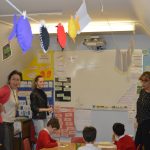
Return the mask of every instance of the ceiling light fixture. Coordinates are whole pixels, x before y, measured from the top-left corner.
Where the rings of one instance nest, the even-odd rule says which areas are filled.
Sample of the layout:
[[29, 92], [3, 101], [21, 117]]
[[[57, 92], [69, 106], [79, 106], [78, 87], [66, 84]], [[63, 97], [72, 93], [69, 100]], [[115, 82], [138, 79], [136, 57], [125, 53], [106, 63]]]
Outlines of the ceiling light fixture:
[[[135, 24], [134, 22], [116, 21], [110, 22], [112, 21], [108, 22], [102, 22], [100, 21], [94, 22], [95, 21], [91, 22], [81, 31], [82, 33], [93, 32], [109, 32], [126, 31], [134, 31], [135, 29]], [[51, 33], [57, 33], [57, 28], [55, 27], [59, 24], [57, 23], [47, 23], [46, 25], [48, 29], [48, 32]], [[39, 24], [31, 24], [32, 33], [35, 34], [39, 34]], [[62, 23], [64, 27], [66, 32], [68, 31], [68, 23], [64, 22], [66, 23]]]

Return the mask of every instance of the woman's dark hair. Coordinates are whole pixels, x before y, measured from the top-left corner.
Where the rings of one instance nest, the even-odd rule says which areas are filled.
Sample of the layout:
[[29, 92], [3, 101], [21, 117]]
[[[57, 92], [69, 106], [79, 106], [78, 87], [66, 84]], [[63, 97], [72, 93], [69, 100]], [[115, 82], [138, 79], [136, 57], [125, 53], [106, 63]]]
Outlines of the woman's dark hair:
[[50, 119], [47, 124], [47, 127], [51, 126], [53, 128], [59, 129], [60, 127], [59, 120], [56, 118], [54, 117]]
[[21, 82], [22, 80], [22, 73], [16, 70], [14, 70], [11, 72], [10, 73], [8, 76], [8, 84], [10, 80], [13, 75], [19, 75], [20, 77]]
[[83, 137], [86, 142], [94, 142], [95, 141], [97, 132], [95, 127], [89, 126], [90, 127], [85, 127], [83, 130]]
[[143, 72], [141, 76], [140, 75], [139, 80], [142, 80], [143, 77], [146, 78], [150, 79], [150, 72], [148, 71], [144, 72]]
[[113, 126], [113, 130], [116, 135], [118, 136], [122, 136], [124, 134], [125, 130], [124, 124], [120, 123], [115, 123]]
[[36, 83], [36, 81], [37, 83], [39, 78], [43, 78], [43, 76], [39, 75], [35, 77], [32, 83], [32, 87], [33, 89], [37, 87]]

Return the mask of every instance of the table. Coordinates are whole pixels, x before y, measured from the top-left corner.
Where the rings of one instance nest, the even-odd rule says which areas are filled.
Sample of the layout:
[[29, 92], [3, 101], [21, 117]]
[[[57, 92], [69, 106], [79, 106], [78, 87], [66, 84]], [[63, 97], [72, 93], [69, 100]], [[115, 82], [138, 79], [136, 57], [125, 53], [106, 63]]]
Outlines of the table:
[[[44, 148], [40, 150], [76, 150], [76, 144], [74, 143], [65, 142], [61, 142], [60, 146], [59, 147], [51, 148]], [[116, 146], [114, 145], [110, 146], [98, 145], [99, 148], [101, 148], [101, 150], [116, 150]]]
[[49, 148], [44, 148], [40, 150], [76, 150], [76, 144], [75, 143], [61, 142], [60, 146], [59, 147]]

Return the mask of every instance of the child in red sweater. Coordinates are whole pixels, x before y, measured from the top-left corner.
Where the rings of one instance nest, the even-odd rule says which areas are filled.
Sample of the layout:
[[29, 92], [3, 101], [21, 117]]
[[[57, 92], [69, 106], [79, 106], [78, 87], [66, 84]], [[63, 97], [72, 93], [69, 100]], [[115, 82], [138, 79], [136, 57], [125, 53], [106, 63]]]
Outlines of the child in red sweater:
[[52, 118], [48, 121], [47, 126], [47, 127], [41, 130], [39, 133], [36, 145], [36, 150], [39, 150], [43, 148], [48, 148], [57, 147], [58, 145], [57, 141], [53, 139], [52, 140], [51, 134], [52, 134], [57, 130], [60, 128], [59, 120], [56, 118]]
[[[134, 140], [128, 135], [126, 135], [124, 134], [125, 130], [124, 125], [120, 123], [116, 123], [113, 125], [113, 129], [114, 135], [113, 133], [112, 139], [114, 143], [115, 145], [116, 143], [117, 149], [118, 150], [136, 150]], [[115, 139], [117, 138], [118, 140]]]

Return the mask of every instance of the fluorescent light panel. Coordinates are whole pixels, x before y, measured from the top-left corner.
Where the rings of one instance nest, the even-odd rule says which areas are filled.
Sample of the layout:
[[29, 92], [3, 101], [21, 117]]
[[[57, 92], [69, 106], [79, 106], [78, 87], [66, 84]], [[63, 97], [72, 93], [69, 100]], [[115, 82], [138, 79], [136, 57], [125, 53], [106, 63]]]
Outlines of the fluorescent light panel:
[[[107, 32], [124, 31], [133, 31], [135, 30], [135, 26], [134, 22], [120, 22], [117, 21], [113, 22], [91, 22], [80, 32]], [[57, 23], [47, 23], [46, 25], [49, 33], [57, 33], [57, 28], [55, 27], [59, 24]], [[32, 32], [34, 34], [39, 34], [39, 29], [40, 25], [38, 24], [31, 24]], [[62, 23], [64, 27], [66, 32], [68, 32], [68, 23], [64, 22], [66, 23]]]

